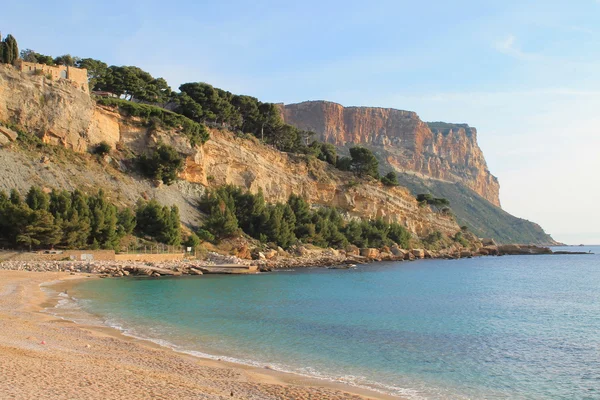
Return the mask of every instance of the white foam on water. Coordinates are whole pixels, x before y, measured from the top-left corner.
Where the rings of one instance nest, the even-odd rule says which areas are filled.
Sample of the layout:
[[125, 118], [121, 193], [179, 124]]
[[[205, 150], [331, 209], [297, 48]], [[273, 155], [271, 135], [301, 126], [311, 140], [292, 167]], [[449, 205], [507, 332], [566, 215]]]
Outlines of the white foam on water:
[[431, 394], [424, 394], [417, 390], [373, 381], [363, 376], [347, 375], [336, 375], [328, 374], [311, 367], [295, 368], [285, 364], [263, 362], [250, 359], [211, 354], [196, 350], [190, 350], [166, 340], [147, 336], [138, 332], [135, 328], [125, 328], [122, 322], [113, 319], [96, 316], [86, 311], [82, 305], [87, 301], [69, 295], [63, 292], [59, 292], [48, 288], [59, 281], [52, 283], [45, 284], [43, 290], [58, 299], [56, 306], [47, 308], [43, 311], [59, 318], [81, 324], [97, 326], [105, 326], [115, 329], [124, 335], [136, 339], [151, 342], [160, 346], [180, 353], [217, 361], [222, 361], [259, 368], [266, 368], [280, 372], [293, 374], [309, 378], [343, 384], [384, 394], [393, 395], [416, 400], [423, 400], [429, 398]]

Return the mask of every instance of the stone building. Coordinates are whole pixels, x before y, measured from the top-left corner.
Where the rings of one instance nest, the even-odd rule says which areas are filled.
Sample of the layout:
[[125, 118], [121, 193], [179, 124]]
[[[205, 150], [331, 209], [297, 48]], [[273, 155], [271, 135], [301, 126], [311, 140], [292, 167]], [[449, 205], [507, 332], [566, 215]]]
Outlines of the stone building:
[[24, 60], [19, 59], [16, 64], [17, 67], [21, 72], [31, 74], [49, 75], [52, 80], [65, 79], [70, 81], [77, 87], [89, 94], [89, 91], [87, 69], [60, 65], [54, 66], [23, 61]]

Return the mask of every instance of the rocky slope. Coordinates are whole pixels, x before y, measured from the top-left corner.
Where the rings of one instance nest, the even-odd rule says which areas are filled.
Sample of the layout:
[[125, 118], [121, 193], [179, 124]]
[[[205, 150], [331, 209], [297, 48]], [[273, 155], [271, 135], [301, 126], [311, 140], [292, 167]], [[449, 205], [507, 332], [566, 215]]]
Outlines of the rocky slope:
[[357, 107], [344, 107], [335, 103], [323, 101], [311, 101], [282, 106], [282, 114], [285, 121], [302, 129], [311, 130], [317, 133], [317, 139], [333, 144], [343, 149], [355, 145], [361, 145], [371, 148], [382, 160], [399, 172], [408, 172], [448, 181], [462, 183], [496, 206], [500, 206], [498, 180], [489, 171], [483, 154], [477, 143], [477, 129], [464, 125], [456, 125], [439, 123], [428, 124], [420, 120], [416, 113], [407, 111], [385, 108]]
[[[163, 198], [167, 204], [178, 204], [193, 215], [195, 203], [205, 187], [213, 187], [230, 183], [244, 187], [254, 192], [262, 190], [268, 202], [285, 201], [291, 192], [304, 195], [312, 204], [339, 207], [350, 216], [378, 217], [403, 223], [416, 235], [423, 236], [437, 230], [451, 234], [459, 229], [454, 219], [417, 206], [415, 199], [405, 188], [385, 188], [380, 184], [362, 184], [351, 188], [346, 184], [353, 179], [350, 174], [339, 171], [323, 162], [283, 153], [250, 139], [237, 138], [233, 134], [216, 130], [211, 132], [211, 139], [201, 147], [191, 147], [186, 139], [175, 132], [151, 128], [135, 119], [125, 117], [108, 108], [98, 106], [84, 93], [61, 81], [51, 81], [43, 77], [25, 77], [9, 66], [0, 65], [0, 122], [15, 124], [39, 136], [44, 142], [61, 146], [81, 155], [100, 141], [106, 141], [118, 150], [111, 153], [112, 158], [98, 163], [93, 156], [85, 156], [93, 167], [77, 164], [74, 157], [59, 153], [49, 156], [49, 162], [40, 163], [39, 155], [22, 153], [14, 145], [0, 150], [0, 159], [11, 160], [5, 167], [8, 173], [0, 175], [0, 188], [18, 187], [23, 189], [32, 184], [70, 188], [80, 186], [86, 182], [91, 191], [101, 186], [125, 203], [132, 204], [139, 196]], [[141, 153], [160, 141], [170, 144], [186, 155], [186, 168], [182, 175], [184, 182], [170, 187], [151, 188], [147, 181], [134, 177], [124, 161], [133, 153]], [[192, 225], [195, 220], [191, 214], [187, 219]], [[28, 179], [30, 175], [41, 179]]]

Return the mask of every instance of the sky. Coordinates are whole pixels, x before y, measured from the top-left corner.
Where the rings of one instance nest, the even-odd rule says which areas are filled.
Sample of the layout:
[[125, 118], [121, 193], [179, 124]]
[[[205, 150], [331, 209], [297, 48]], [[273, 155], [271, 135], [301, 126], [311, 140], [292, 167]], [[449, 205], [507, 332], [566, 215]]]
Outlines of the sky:
[[235, 93], [252, 95], [263, 101], [292, 103], [308, 100], [331, 100], [347, 106], [379, 106], [415, 111], [423, 120], [467, 123], [478, 128], [478, 140], [492, 173], [500, 179], [502, 208], [515, 215], [538, 223], [557, 240], [572, 244], [600, 244], [600, 0], [507, 0], [403, 1], [306, 0], [301, 2], [275, 1], [136, 1], [7, 1], [0, 13], [0, 32], [14, 34], [20, 47], [55, 56], [65, 54], [100, 59], [111, 65], [135, 65], [167, 80], [175, 90], [181, 83], [203, 81]]

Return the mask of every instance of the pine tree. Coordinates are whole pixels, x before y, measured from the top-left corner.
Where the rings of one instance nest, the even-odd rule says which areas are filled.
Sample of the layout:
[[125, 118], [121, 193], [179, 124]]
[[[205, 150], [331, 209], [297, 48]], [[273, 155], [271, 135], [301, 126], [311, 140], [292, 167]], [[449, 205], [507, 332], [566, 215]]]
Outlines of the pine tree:
[[40, 189], [34, 186], [32, 186], [28, 192], [26, 196], [26, 202], [29, 207], [33, 210], [48, 210], [49, 208], [50, 200], [49, 196]]
[[219, 199], [211, 208], [209, 214], [203, 227], [214, 235], [218, 239], [234, 236], [239, 232], [238, 221], [234, 213], [225, 203], [222, 199]]

